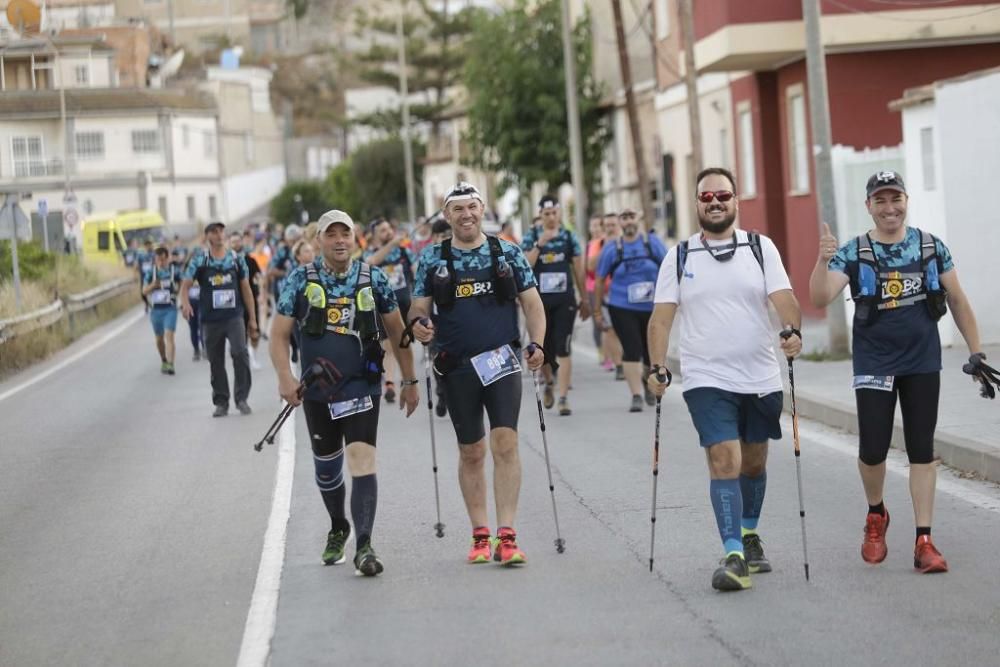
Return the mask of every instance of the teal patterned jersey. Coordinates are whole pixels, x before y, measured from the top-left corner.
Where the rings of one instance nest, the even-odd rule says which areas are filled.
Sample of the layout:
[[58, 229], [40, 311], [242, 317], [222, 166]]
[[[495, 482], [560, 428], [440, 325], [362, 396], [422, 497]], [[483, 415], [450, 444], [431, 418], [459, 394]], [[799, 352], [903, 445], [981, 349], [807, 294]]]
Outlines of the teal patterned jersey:
[[[278, 298], [277, 309], [279, 314], [298, 319], [304, 316], [308, 305], [304, 298], [304, 292], [307, 280], [307, 270], [305, 266], [298, 266], [286, 279]], [[353, 261], [345, 275], [337, 276], [324, 269], [322, 258], [317, 258], [313, 264], [329, 297], [338, 298], [354, 296], [361, 265], [359, 261]], [[398, 306], [395, 295], [384, 272], [374, 265], [371, 269], [372, 290], [377, 310], [385, 315], [395, 310]]]

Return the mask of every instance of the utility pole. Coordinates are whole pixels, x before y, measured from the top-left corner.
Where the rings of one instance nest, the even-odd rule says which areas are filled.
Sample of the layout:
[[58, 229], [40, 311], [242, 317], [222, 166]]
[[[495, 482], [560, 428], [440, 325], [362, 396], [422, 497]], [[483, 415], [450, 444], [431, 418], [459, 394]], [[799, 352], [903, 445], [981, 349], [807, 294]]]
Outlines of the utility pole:
[[406, 0], [401, 0], [397, 20], [398, 58], [401, 102], [402, 108], [402, 126], [401, 130], [404, 147], [404, 155], [408, 219], [411, 224], [416, 222], [414, 188], [414, 180], [411, 139], [410, 134], [410, 121], [408, 95], [408, 80], [405, 49], [405, 37], [403, 23], [406, 7]]
[[561, 0], [562, 18], [562, 33], [567, 114], [570, 146], [571, 168], [571, 176], [574, 194], [575, 227], [577, 234], [586, 236], [589, 242], [589, 229], [587, 225], [587, 195], [584, 179], [581, 132], [577, 96], [577, 85], [575, 54], [572, 42], [569, 0]]
[[631, 72], [624, 30], [620, 0], [611, 0], [613, 9], [617, 44], [623, 85], [626, 97], [626, 108], [629, 121], [633, 152], [638, 182], [638, 186], [646, 229], [650, 230], [654, 223], [654, 217], [644, 159], [639, 125], [632, 83]]
[[[820, 22], [821, 16], [819, 0], [802, 0], [803, 17], [806, 35], [806, 58], [811, 128], [813, 141], [813, 150], [820, 223], [827, 223], [834, 235], [838, 236], [838, 227], [831, 153], [831, 130], [824, 48], [822, 43]], [[828, 306], [826, 311], [829, 335], [830, 352], [836, 354], [846, 354], [848, 350], [847, 326], [844, 300], [834, 299]]]
[[692, 165], [693, 171], [691, 179], [703, 168], [702, 143], [702, 136], [700, 118], [699, 98], [697, 90], [697, 81], [698, 75], [694, 55], [694, 45], [695, 39], [692, 0], [680, 0], [679, 5], [685, 62], [685, 81], [690, 134]]

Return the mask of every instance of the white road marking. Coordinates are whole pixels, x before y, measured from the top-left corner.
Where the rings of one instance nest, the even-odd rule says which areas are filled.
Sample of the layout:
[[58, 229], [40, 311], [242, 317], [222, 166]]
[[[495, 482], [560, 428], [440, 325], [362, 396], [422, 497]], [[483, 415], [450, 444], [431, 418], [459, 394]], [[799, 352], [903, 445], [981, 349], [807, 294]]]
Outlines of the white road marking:
[[[295, 417], [294, 412], [280, 429], [278, 436], [278, 462], [271, 510], [264, 538], [262, 553], [238, 659], [236, 667], [262, 667], [268, 664], [272, 640], [275, 629], [280, 586], [285, 554], [295, 459]], [[269, 446], [265, 445], [265, 455]]]
[[134, 324], [146, 316], [141, 310], [129, 318], [121, 325], [106, 334], [95, 342], [28, 380], [0, 394], [0, 402], [35, 384], [59, 371], [102, 346]]

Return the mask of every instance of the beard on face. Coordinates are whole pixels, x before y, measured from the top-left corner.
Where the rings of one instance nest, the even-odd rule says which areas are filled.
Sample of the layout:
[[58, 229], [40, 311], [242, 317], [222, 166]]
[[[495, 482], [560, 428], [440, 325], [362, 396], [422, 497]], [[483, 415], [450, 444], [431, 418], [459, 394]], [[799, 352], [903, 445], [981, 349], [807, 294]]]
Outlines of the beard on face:
[[625, 236], [633, 236], [637, 234], [638, 230], [638, 223], [627, 223], [622, 225], [622, 230]]
[[706, 218], [707, 211], [705, 215], [699, 212], [699, 224], [704, 231], [715, 234], [723, 233], [732, 226], [736, 216], [735, 212], [729, 213], [719, 223]]

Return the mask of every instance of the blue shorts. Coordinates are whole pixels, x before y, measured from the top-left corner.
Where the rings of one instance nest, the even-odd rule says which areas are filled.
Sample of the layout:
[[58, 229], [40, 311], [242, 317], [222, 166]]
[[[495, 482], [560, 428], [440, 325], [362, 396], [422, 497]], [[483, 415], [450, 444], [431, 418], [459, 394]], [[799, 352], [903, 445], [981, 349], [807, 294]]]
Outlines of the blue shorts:
[[741, 394], [711, 387], [701, 387], [682, 392], [703, 448], [727, 441], [737, 440], [755, 444], [781, 438], [780, 417], [783, 407], [783, 392], [778, 391], [760, 396], [756, 394]]
[[177, 316], [178, 311], [176, 307], [171, 306], [169, 307], [155, 307], [151, 309], [149, 316], [155, 334], [158, 338], [163, 335], [165, 330], [173, 332], [176, 330]]

